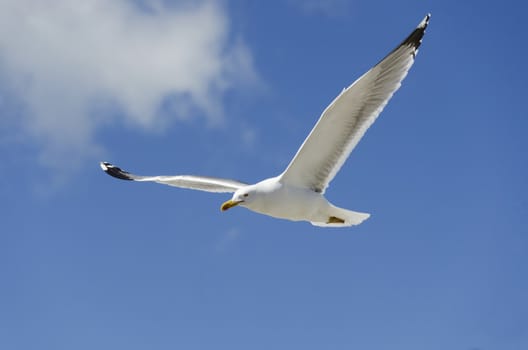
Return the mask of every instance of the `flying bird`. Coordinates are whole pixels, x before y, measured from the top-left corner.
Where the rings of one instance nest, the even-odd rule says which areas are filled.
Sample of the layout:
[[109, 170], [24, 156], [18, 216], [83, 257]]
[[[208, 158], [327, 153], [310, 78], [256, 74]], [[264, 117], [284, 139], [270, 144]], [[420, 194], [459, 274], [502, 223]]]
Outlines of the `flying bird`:
[[116, 178], [124, 180], [155, 182], [177, 187], [220, 193], [234, 193], [231, 199], [221, 204], [221, 210], [225, 211], [236, 206], [245, 207], [255, 212], [279, 218], [295, 221], [307, 221], [316, 226], [335, 227], [344, 227], [360, 224], [371, 215], [336, 207], [327, 200], [324, 195], [326, 189], [366, 131], [376, 119], [397, 89], [413, 64], [430, 18], [429, 13], [404, 41], [377, 64], [339, 94], [323, 112], [316, 124], [287, 167], [280, 175], [252, 184], [221, 178], [187, 175], [165, 176], [145, 176], [135, 175], [107, 162], [100, 162], [101, 168], [108, 174]]

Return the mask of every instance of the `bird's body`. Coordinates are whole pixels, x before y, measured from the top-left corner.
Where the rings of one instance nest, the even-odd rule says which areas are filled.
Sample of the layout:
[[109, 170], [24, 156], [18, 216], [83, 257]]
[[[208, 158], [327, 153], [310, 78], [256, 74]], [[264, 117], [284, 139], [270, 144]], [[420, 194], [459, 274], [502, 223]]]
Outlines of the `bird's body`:
[[254, 185], [250, 185], [242, 188], [235, 193], [234, 198], [239, 197], [242, 201], [245, 193], [249, 193], [253, 200], [246, 200], [238, 204], [255, 212], [267, 215], [272, 217], [297, 221], [308, 221], [317, 226], [341, 226], [346, 223], [358, 223], [369, 217], [369, 214], [358, 213], [335, 207], [325, 198], [323, 194], [304, 188], [285, 185], [280, 179], [280, 177], [274, 177], [262, 181]]
[[213, 192], [234, 192], [233, 197], [222, 205], [221, 209], [225, 210], [238, 205], [245, 207], [255, 212], [278, 218], [296, 221], [308, 221], [317, 226], [343, 227], [359, 224], [370, 216], [369, 214], [356, 212], [333, 206], [324, 196], [325, 190], [369, 127], [373, 123], [404, 79], [412, 65], [431, 16], [427, 15], [414, 31], [397, 47], [376, 65], [348, 87], [344, 89], [324, 111], [316, 124], [284, 172], [276, 177], [269, 178], [252, 185], [233, 180], [189, 175], [167, 176], [140, 176], [129, 173], [109, 163], [101, 162], [102, 169], [110, 175], [123, 180], [144, 181], [151, 181], [173, 186]]

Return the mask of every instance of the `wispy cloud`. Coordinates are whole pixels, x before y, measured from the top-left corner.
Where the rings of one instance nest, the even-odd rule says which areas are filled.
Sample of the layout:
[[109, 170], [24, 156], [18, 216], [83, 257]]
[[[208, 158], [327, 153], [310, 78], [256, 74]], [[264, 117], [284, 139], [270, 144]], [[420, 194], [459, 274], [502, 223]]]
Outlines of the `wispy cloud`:
[[257, 132], [255, 128], [248, 126], [244, 126], [242, 129], [241, 136], [242, 145], [243, 145], [245, 150], [250, 151], [254, 150], [258, 137], [257, 136]]
[[331, 17], [340, 16], [349, 13], [350, 9], [350, 5], [351, 1], [347, 0], [290, 0], [290, 3], [299, 8], [304, 12], [308, 14], [318, 14]]
[[78, 159], [97, 151], [100, 146], [94, 141], [96, 131], [109, 123], [120, 122], [142, 128], [153, 128], [173, 120], [193, 117], [198, 114], [204, 115], [209, 125], [222, 121], [222, 96], [225, 91], [245, 82], [257, 79], [249, 50], [242, 39], [230, 32], [229, 18], [224, 8], [215, 1], [183, 1], [176, 4], [155, 0], [132, 1], [126, 0], [86, 0], [73, 2], [69, 0], [0, 0], [0, 108], [0, 133], [16, 130], [39, 144], [41, 161], [52, 168], [60, 157], [69, 156]]
[[231, 248], [240, 237], [240, 230], [237, 228], [231, 228], [224, 234], [216, 244], [215, 247], [216, 252], [220, 254], [225, 253], [226, 253], [229, 248]]

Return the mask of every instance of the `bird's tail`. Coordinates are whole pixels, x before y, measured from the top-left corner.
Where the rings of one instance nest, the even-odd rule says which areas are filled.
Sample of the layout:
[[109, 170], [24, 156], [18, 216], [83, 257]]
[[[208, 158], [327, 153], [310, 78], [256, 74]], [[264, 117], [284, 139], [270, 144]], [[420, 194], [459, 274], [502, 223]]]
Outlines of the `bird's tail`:
[[349, 226], [358, 225], [370, 217], [370, 214], [366, 213], [357, 212], [341, 208], [336, 207], [332, 205], [329, 211], [327, 220], [324, 222], [311, 222], [313, 226], [330, 227], [345, 227]]

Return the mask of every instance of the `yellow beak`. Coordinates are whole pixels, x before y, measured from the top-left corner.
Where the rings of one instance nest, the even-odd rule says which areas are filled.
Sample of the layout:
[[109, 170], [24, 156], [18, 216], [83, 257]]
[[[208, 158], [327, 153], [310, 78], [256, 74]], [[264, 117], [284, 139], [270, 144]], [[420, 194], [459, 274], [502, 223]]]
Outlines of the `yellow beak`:
[[225, 211], [235, 206], [236, 206], [242, 202], [244, 201], [238, 201], [228, 200], [222, 204], [221, 209], [223, 211]]

